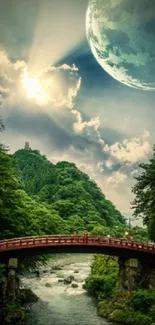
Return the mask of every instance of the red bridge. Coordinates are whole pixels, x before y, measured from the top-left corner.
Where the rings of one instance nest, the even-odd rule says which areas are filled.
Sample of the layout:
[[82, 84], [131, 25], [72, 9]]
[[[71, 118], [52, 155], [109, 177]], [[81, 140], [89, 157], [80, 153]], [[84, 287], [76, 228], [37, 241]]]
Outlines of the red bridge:
[[85, 234], [81, 236], [77, 235], [67, 235], [47, 236], [31, 237], [17, 238], [5, 240], [0, 240], [0, 257], [4, 256], [8, 256], [10, 257], [15, 256], [24, 257], [28, 255], [34, 255], [42, 253], [96, 253], [124, 257], [128, 258], [129, 257], [149, 260], [155, 263], [155, 245], [122, 239], [115, 238], [90, 236]]

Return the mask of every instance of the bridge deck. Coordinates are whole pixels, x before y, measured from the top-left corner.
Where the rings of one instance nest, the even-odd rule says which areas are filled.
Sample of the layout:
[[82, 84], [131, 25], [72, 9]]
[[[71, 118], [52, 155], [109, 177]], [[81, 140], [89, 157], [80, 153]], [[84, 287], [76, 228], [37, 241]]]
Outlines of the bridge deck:
[[58, 248], [68, 247], [72, 248], [73, 252], [76, 247], [83, 247], [81, 248], [87, 247], [89, 253], [89, 249], [93, 248], [96, 253], [99, 251], [104, 253], [104, 248], [113, 250], [114, 253], [109, 255], [117, 255], [117, 256], [121, 255], [121, 251], [126, 251], [126, 255], [130, 250], [130, 252], [145, 253], [145, 255], [155, 255], [155, 245], [122, 239], [105, 237], [99, 236], [98, 237], [94, 236], [90, 236], [84, 235], [80, 236], [72, 235], [68, 236], [68, 235], [59, 235], [55, 236], [44, 236], [32, 237], [16, 238], [5, 240], [0, 240], [0, 253], [18, 252], [17, 251], [22, 253], [25, 250], [33, 250], [40, 247], [43, 251], [44, 248], [51, 248], [51, 253], [53, 248]]

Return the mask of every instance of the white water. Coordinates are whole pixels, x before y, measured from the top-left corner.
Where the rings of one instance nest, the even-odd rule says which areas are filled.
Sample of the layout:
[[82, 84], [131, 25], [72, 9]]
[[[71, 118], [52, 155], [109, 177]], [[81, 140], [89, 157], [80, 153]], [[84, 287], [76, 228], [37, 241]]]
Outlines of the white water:
[[[46, 267], [41, 269], [41, 274], [40, 278], [32, 276], [22, 279], [22, 285], [31, 288], [37, 295], [40, 299], [38, 302], [28, 305], [26, 325], [102, 325], [108, 325], [109, 323], [105, 320], [97, 316], [97, 310], [93, 300], [87, 294], [82, 287], [85, 279], [90, 274], [91, 259], [91, 255], [71, 255], [67, 254], [64, 256], [60, 256], [54, 261], [50, 261]], [[58, 282], [58, 279], [65, 278], [70, 275], [73, 275], [78, 286], [78, 288], [73, 289], [71, 285], [67, 285], [62, 282]], [[54, 273], [50, 273], [53, 265], [57, 265], [62, 266], [62, 270], [55, 270]], [[51, 287], [44, 286], [48, 283]], [[77, 269], [79, 273], [74, 273]]]

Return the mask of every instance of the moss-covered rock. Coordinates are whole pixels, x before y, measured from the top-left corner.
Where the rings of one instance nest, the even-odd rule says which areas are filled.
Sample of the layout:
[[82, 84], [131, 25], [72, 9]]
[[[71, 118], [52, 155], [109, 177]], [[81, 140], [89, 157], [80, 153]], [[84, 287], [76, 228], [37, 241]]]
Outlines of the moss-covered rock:
[[29, 288], [27, 289], [21, 289], [20, 292], [20, 300], [22, 304], [30, 303], [35, 302], [37, 302], [39, 299], [37, 295], [30, 289]]

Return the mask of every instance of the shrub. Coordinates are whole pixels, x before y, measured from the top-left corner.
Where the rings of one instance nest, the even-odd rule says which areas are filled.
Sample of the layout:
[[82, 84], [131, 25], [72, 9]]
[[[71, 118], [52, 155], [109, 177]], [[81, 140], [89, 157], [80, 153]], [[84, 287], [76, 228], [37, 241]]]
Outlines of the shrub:
[[85, 285], [85, 289], [89, 292], [88, 293], [96, 298], [100, 299], [104, 299], [109, 297], [112, 296], [116, 283], [116, 278], [112, 275], [114, 274], [110, 274], [108, 275], [98, 276], [94, 275], [90, 276], [86, 281]]
[[155, 305], [153, 305], [150, 310], [150, 315], [155, 323]]
[[127, 311], [117, 311], [115, 314], [115, 321], [116, 321], [121, 324], [126, 325], [152, 325], [152, 321], [151, 317], [148, 316], [140, 313], [133, 312], [129, 310]]
[[141, 289], [133, 293], [130, 302], [130, 304], [135, 311], [139, 311], [145, 314], [149, 312], [151, 307], [155, 304], [155, 290], [145, 290]]

